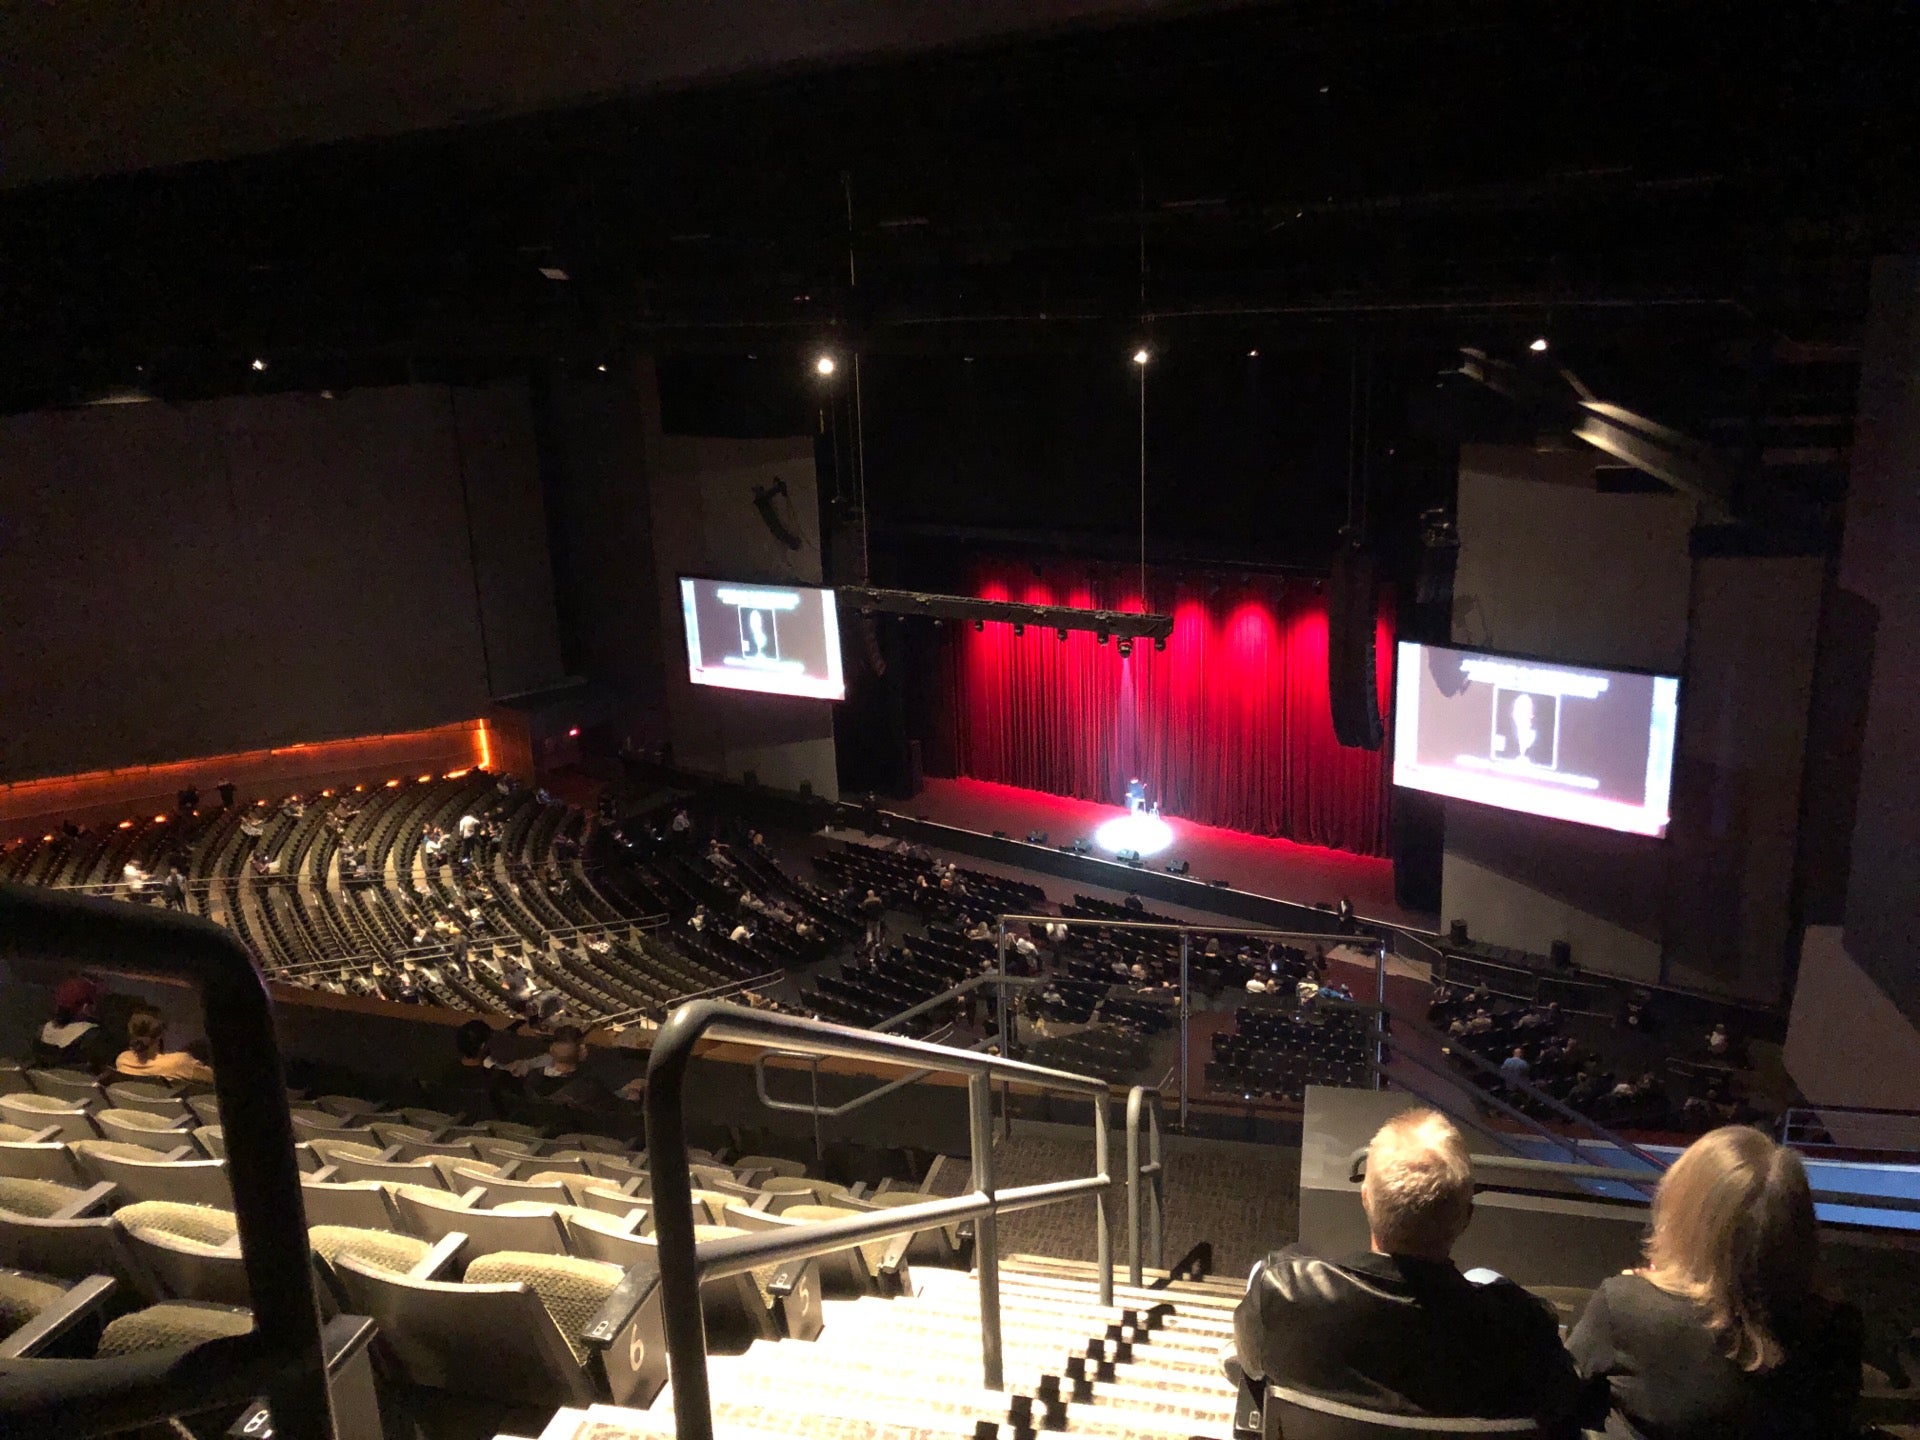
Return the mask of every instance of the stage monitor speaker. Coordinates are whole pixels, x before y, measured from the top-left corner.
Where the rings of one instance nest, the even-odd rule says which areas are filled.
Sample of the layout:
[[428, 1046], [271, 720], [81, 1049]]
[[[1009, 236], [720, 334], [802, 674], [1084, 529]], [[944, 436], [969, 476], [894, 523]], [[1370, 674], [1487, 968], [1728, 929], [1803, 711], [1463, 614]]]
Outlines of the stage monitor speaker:
[[1339, 744], [1351, 748], [1378, 750], [1384, 741], [1384, 723], [1378, 706], [1376, 635], [1378, 599], [1374, 556], [1356, 544], [1344, 544], [1335, 558], [1329, 590], [1328, 648], [1328, 684], [1332, 722]]
[[1215, 888], [1231, 888], [1231, 883], [1228, 879], [1222, 878], [1215, 878], [1208, 883]]
[[1550, 942], [1549, 958], [1555, 967], [1562, 970], [1570, 969], [1572, 965], [1571, 946], [1567, 940], [1561, 939]]
[[1449, 933], [1449, 941], [1452, 945], [1463, 947], [1469, 943], [1468, 923], [1462, 919], [1456, 919], [1451, 922]]
[[1168, 863], [1165, 868], [1167, 873], [1174, 875], [1184, 876], [1190, 873], [1190, 863], [1183, 859]]
[[1073, 853], [1082, 855], [1090, 853], [1091, 847], [1088, 841], [1084, 839], [1074, 839], [1069, 847]]
[[991, 833], [992, 838], [999, 840], [1005, 840], [1010, 838], [1008, 832], [998, 829], [994, 829]]
[[1027, 843], [1038, 845], [1044, 845], [1048, 843], [1049, 837], [1047, 832], [1043, 830], [1032, 830], [1027, 837]]
[[1140, 862], [1141, 857], [1138, 851], [1127, 849], [1122, 849], [1116, 853], [1116, 859], [1123, 863], [1137, 866]]

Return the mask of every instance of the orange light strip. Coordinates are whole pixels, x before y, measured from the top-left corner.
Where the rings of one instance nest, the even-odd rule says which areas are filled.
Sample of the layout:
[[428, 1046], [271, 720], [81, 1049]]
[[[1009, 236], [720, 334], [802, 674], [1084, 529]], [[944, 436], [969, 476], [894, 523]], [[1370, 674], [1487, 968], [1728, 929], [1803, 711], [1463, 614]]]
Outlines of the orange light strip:
[[430, 741], [435, 737], [452, 737], [457, 731], [479, 731], [478, 747], [482, 757], [490, 754], [485, 721], [475, 720], [409, 731], [308, 742], [209, 756], [102, 769], [0, 783], [0, 797], [26, 794], [42, 788], [50, 789], [140, 778], [171, 782], [204, 779], [207, 771], [240, 767], [275, 757], [336, 748], [343, 756], [368, 747]]

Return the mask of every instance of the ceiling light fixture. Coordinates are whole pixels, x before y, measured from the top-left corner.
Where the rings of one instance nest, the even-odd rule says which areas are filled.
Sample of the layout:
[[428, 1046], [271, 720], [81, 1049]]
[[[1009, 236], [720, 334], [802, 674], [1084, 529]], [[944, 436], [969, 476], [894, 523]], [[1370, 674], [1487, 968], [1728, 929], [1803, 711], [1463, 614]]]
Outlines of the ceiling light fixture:
[[836, 361], [832, 355], [823, 353], [816, 358], [814, 368], [817, 374], [823, 377], [830, 376], [836, 371]]
[[251, 369], [256, 372], [264, 372], [268, 367], [268, 362], [265, 358], [255, 357], [251, 363]]
[[1544, 353], [1549, 349], [1549, 343], [1547, 337], [1539, 336], [1532, 340], [1528, 347], [1530, 351], [1537, 354]]
[[1144, 346], [1137, 349], [1132, 356], [1133, 363], [1140, 366], [1144, 366], [1148, 364], [1151, 357], [1148, 349]]

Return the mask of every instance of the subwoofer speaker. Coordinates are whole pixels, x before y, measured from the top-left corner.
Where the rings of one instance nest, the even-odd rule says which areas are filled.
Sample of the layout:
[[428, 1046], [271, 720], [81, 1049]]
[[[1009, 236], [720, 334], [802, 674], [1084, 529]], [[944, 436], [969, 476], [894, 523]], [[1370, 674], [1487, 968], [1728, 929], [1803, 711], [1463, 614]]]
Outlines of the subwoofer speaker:
[[1328, 684], [1333, 725], [1338, 743], [1349, 748], [1379, 749], [1384, 739], [1384, 726], [1378, 703], [1375, 637], [1377, 606], [1375, 561], [1371, 554], [1357, 545], [1345, 544], [1335, 558], [1329, 590]]

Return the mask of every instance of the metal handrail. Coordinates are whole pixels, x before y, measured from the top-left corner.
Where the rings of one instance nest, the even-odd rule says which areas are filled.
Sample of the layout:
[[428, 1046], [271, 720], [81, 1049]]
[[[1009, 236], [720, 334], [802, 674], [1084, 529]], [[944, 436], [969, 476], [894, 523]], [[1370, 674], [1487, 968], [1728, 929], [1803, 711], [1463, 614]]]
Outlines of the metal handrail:
[[[1782, 1115], [1778, 1127], [1780, 1144], [1807, 1151], [1883, 1152], [1906, 1155], [1920, 1149], [1920, 1112], [1910, 1108], [1837, 1105], [1802, 1105], [1788, 1107]], [[1872, 1138], [1847, 1144], [1833, 1139], [1817, 1140], [1805, 1133], [1810, 1127], [1831, 1136], [1832, 1130], [1825, 1118], [1828, 1114], [1910, 1121], [1915, 1128], [1905, 1139], [1886, 1144]]]
[[[1148, 1216], [1146, 1245], [1152, 1252], [1154, 1268], [1165, 1269], [1164, 1227], [1164, 1175], [1162, 1145], [1161, 1093], [1157, 1088], [1136, 1085], [1129, 1091], [1126, 1124], [1129, 1283], [1137, 1288], [1143, 1284], [1142, 1192], [1146, 1194]], [[1148, 1153], [1144, 1163], [1140, 1155], [1141, 1118], [1147, 1118]]]
[[[1096, 1242], [1102, 1306], [1114, 1297], [1107, 1201], [1114, 1182], [1108, 1166], [1107, 1083], [1096, 1078], [795, 1017], [701, 1001], [680, 1007], [661, 1030], [651, 1051], [645, 1104], [664, 1327], [679, 1440], [712, 1440], [713, 1430], [700, 1299], [701, 1282], [968, 1219], [975, 1220], [985, 1389], [1003, 1388], [998, 1281], [997, 1215], [1092, 1196], [1096, 1205]], [[688, 1068], [702, 1037], [763, 1046], [825, 1058], [888, 1061], [967, 1077], [972, 1148], [973, 1193], [897, 1209], [864, 1213], [801, 1227], [696, 1242], [683, 1101]], [[1096, 1173], [1090, 1177], [998, 1190], [995, 1183], [991, 1127], [991, 1086], [995, 1079], [1090, 1097], [1093, 1111]]]
[[13, 884], [0, 884], [0, 956], [69, 965], [105, 967], [185, 979], [199, 990], [228, 1150], [227, 1169], [254, 1322], [249, 1334], [208, 1341], [185, 1352], [169, 1351], [83, 1361], [0, 1361], [0, 1434], [45, 1434], [55, 1416], [60, 1434], [79, 1437], [113, 1434], [180, 1414], [267, 1397], [275, 1433], [285, 1440], [332, 1440], [336, 1427], [328, 1384], [285, 1082], [266, 986], [249, 953], [234, 934], [202, 918]]

